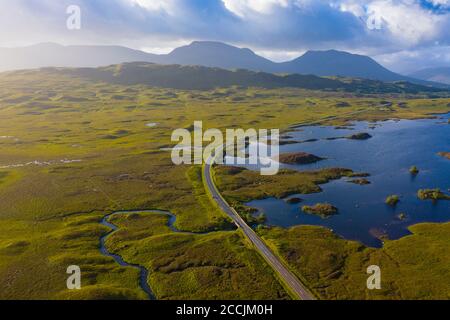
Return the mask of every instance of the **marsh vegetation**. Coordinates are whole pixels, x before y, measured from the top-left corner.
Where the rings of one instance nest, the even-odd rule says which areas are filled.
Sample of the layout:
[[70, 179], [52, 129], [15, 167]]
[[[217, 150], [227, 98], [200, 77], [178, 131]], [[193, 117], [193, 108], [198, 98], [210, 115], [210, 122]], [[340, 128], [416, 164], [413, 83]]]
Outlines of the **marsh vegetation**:
[[[201, 169], [190, 166], [173, 166], [169, 152], [160, 149], [170, 146], [170, 135], [173, 129], [189, 127], [195, 120], [202, 119], [208, 128], [226, 129], [231, 127], [276, 128], [287, 131], [292, 124], [320, 121], [335, 125], [347, 125], [348, 118], [331, 119], [342, 114], [342, 102], [346, 101], [345, 112], [365, 111], [351, 115], [351, 120], [383, 120], [387, 118], [420, 118], [447, 111], [448, 99], [425, 100], [426, 95], [390, 94], [383, 99], [408, 101], [407, 107], [380, 110], [377, 97], [335, 92], [322, 92], [297, 89], [218, 88], [205, 91], [155, 88], [139, 84], [106, 83], [55, 72], [42, 74], [34, 70], [0, 74], [0, 136], [0, 141], [0, 199], [0, 299], [145, 299], [146, 295], [139, 289], [139, 270], [121, 266], [99, 251], [100, 238], [111, 231], [100, 223], [104, 217], [115, 211], [157, 209], [169, 211], [176, 215], [175, 227], [186, 233], [176, 233], [168, 227], [168, 216], [144, 213], [110, 218], [120, 229], [105, 241], [108, 249], [122, 256], [127, 262], [145, 266], [149, 273], [148, 282], [158, 299], [285, 299], [289, 297], [272, 272], [244, 239], [241, 233], [232, 229], [226, 216], [211, 202], [202, 185]], [[313, 288], [319, 288], [322, 297], [367, 298], [365, 290], [353, 290], [366, 256], [360, 253], [361, 245], [339, 239], [326, 229], [313, 227], [299, 230], [263, 229], [262, 234]], [[272, 195], [281, 199], [293, 194], [319, 192], [321, 184], [354, 174], [350, 169], [328, 169], [302, 172], [284, 171], [273, 177], [263, 177], [248, 170], [217, 167], [216, 180], [223, 193], [240, 212], [246, 201]], [[413, 228], [417, 235], [388, 245], [400, 261], [406, 261], [407, 270], [403, 269], [405, 296], [412, 296], [408, 280], [423, 271], [424, 250], [420, 251], [420, 243], [435, 242], [431, 256], [444, 259], [442, 264], [427, 264], [427, 276], [436, 286], [418, 289], [416, 297], [442, 297], [442, 279], [448, 279], [447, 256], [441, 253], [444, 244], [448, 244], [446, 225], [429, 225]], [[83, 271], [82, 290], [69, 292], [66, 287], [67, 265], [79, 265]], [[395, 265], [385, 258], [387, 274], [397, 272]], [[380, 251], [364, 248], [374, 262]], [[10, 166], [36, 161], [52, 165]], [[248, 207], [247, 218], [260, 222]], [[344, 278], [357, 275], [348, 285], [343, 285]], [[299, 259], [300, 255], [308, 255], [308, 261]], [[60, 162], [61, 158], [80, 162]], [[314, 269], [321, 260], [320, 268]]]

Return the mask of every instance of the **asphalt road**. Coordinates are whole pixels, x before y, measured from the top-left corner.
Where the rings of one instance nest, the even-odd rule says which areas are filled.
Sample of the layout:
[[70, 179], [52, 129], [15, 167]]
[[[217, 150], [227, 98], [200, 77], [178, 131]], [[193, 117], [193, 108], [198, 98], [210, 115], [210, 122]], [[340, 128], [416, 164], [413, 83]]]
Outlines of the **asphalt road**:
[[[315, 297], [309, 291], [300, 281], [280, 260], [267, 246], [261, 238], [256, 234], [230, 205], [224, 200], [214, 183], [212, 176], [212, 170], [211, 165], [205, 163], [204, 170], [204, 174], [206, 185], [219, 207], [224, 211], [243, 232], [267, 262], [282, 279], [286, 286], [290, 288], [291, 292], [295, 294], [300, 300], [315, 300]], [[209, 160], [208, 163], [212, 163]]]
[[[214, 183], [212, 176], [212, 169], [210, 164], [214, 163], [215, 156], [211, 156], [207, 161], [204, 167], [203, 172], [206, 181], [206, 186], [209, 190], [213, 198], [221, 209], [230, 217], [238, 228], [240, 228], [248, 239], [255, 247], [267, 262], [282, 279], [283, 281], [298, 298], [302, 300], [316, 300], [315, 296], [311, 293], [301, 281], [291, 272], [269, 248], [264, 242], [247, 224], [240, 216], [226, 201], [221, 195]], [[331, 120], [341, 118], [347, 118], [350, 116], [366, 112], [368, 110], [359, 110], [353, 112], [319, 119], [313, 122], [310, 121], [293, 125], [296, 126], [311, 125], [320, 123], [326, 120]], [[220, 149], [216, 149], [216, 154], [220, 154]]]

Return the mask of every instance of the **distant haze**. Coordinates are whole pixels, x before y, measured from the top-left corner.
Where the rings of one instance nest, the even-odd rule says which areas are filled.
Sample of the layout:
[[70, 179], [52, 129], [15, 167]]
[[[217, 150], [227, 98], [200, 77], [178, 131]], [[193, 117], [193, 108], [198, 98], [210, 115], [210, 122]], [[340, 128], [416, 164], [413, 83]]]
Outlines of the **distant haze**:
[[448, 84], [450, 85], [450, 67], [442, 67], [438, 68], [430, 68], [421, 70], [417, 72], [411, 74], [410, 76], [415, 78], [424, 80], [438, 82]]

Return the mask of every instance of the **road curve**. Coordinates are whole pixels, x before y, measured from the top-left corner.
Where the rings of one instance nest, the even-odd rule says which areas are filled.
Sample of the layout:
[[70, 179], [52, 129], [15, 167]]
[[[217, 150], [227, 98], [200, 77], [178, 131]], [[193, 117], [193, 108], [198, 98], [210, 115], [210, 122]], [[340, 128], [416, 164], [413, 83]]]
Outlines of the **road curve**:
[[241, 229], [245, 235], [255, 247], [267, 262], [282, 279], [286, 286], [288, 286], [291, 292], [297, 296], [300, 300], [315, 300], [315, 297], [309, 291], [299, 280], [280, 260], [269, 248], [264, 242], [247, 224], [240, 216], [226, 201], [221, 195], [214, 183], [212, 175], [212, 166], [208, 163], [212, 163], [211, 161], [207, 161], [203, 168], [204, 172], [203, 173], [206, 185], [214, 200], [218, 205], [233, 221], [237, 227]]

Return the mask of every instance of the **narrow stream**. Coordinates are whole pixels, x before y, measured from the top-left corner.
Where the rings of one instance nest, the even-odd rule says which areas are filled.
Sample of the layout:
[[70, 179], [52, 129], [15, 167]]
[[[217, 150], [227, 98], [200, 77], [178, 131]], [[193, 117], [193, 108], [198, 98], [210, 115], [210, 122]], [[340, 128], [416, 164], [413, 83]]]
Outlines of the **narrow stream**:
[[167, 225], [171, 231], [178, 233], [186, 234], [199, 235], [207, 233], [201, 233], [187, 232], [179, 230], [174, 226], [176, 220], [176, 216], [170, 212], [159, 210], [136, 210], [132, 211], [120, 211], [114, 212], [106, 216], [102, 219], [101, 224], [111, 229], [112, 230], [100, 238], [100, 252], [104, 255], [113, 258], [120, 266], [127, 267], [132, 267], [139, 270], [140, 273], [139, 278], [139, 285], [146, 294], [150, 300], [156, 300], [155, 296], [147, 281], [149, 272], [146, 268], [140, 265], [128, 263], [119, 255], [110, 252], [107, 248], [105, 243], [108, 238], [117, 231], [119, 230], [119, 227], [108, 221], [110, 217], [117, 215], [128, 214], [138, 213], [136, 214], [147, 213], [160, 214], [164, 215], [169, 216], [168, 224]]

